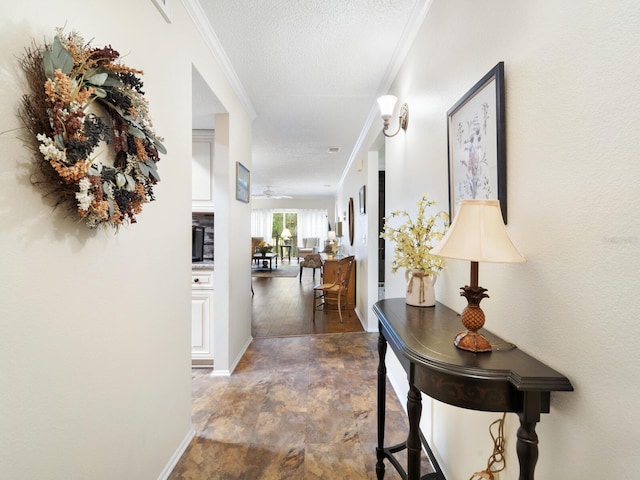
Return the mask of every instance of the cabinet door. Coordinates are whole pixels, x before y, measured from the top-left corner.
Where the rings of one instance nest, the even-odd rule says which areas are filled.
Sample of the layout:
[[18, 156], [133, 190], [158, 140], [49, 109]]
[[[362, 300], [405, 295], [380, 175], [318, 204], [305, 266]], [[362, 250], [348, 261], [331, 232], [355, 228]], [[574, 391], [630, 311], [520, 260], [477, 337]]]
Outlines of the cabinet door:
[[213, 331], [212, 327], [213, 301], [213, 290], [192, 291], [192, 359], [213, 359]]
[[213, 211], [214, 201], [213, 159], [214, 155], [214, 137], [212, 132], [202, 131], [194, 131], [192, 145], [192, 207], [193, 211], [206, 212]]

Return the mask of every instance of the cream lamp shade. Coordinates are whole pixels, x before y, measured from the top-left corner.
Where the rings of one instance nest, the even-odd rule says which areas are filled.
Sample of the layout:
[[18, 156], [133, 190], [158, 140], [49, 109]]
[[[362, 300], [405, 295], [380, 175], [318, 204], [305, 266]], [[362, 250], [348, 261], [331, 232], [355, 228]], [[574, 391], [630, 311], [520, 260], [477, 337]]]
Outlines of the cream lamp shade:
[[454, 340], [455, 347], [473, 352], [491, 352], [492, 346], [488, 339], [478, 331], [485, 324], [485, 315], [480, 306], [481, 299], [488, 297], [486, 288], [478, 286], [479, 262], [496, 262], [511, 263], [526, 262], [525, 258], [517, 249], [512, 242], [505, 227], [498, 200], [462, 200], [453, 222], [450, 228], [437, 246], [430, 250], [431, 254], [449, 258], [471, 261], [470, 284], [461, 288], [461, 295], [467, 298], [468, 305], [461, 314], [461, 321], [467, 330], [457, 334]]
[[504, 224], [498, 200], [474, 200], [461, 200], [453, 223], [439, 244], [430, 251], [431, 254], [449, 258], [481, 262], [515, 263], [527, 261], [525, 257], [517, 250], [510, 238]]
[[329, 231], [327, 235], [327, 239], [331, 242], [337, 241], [336, 240], [336, 232], [334, 231]]
[[282, 238], [286, 240], [288, 240], [292, 235], [289, 229], [286, 228], [282, 231], [281, 236]]

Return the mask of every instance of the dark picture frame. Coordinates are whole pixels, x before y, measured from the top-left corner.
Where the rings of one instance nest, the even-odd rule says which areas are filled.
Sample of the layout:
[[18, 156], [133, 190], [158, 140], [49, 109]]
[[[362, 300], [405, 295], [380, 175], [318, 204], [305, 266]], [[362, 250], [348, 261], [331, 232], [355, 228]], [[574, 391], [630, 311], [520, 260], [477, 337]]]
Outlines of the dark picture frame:
[[468, 91], [447, 113], [448, 162], [449, 172], [449, 215], [453, 222], [458, 202], [463, 199], [498, 199], [505, 224], [507, 223], [506, 154], [506, 130], [504, 76], [504, 62], [499, 62]]
[[366, 185], [364, 185], [360, 188], [359, 193], [359, 211], [361, 215], [367, 214], [366, 213]]
[[239, 162], [236, 162], [236, 198], [237, 200], [245, 203], [249, 203], [250, 199], [250, 171], [243, 165]]
[[350, 245], [353, 246], [354, 244], [354, 237], [355, 233], [354, 226], [354, 200], [350, 196], [348, 204], [348, 221], [349, 239]]

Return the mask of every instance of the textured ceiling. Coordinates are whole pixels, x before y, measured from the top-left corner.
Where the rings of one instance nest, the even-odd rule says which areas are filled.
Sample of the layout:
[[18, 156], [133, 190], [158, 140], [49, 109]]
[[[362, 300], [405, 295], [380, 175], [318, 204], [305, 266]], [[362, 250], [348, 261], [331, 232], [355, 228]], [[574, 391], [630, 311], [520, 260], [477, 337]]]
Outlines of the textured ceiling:
[[[253, 125], [252, 194], [261, 194], [269, 185], [276, 194], [291, 195], [297, 198], [334, 194], [363, 128], [375, 108], [375, 97], [386, 92], [398, 63], [427, 9], [428, 0], [198, 0], [249, 99], [257, 115]], [[202, 112], [207, 94], [198, 92], [204, 85], [200, 78], [194, 81], [194, 106], [200, 113], [194, 112], [194, 128], [210, 128], [211, 121]], [[339, 153], [328, 153], [329, 147], [340, 147]]]

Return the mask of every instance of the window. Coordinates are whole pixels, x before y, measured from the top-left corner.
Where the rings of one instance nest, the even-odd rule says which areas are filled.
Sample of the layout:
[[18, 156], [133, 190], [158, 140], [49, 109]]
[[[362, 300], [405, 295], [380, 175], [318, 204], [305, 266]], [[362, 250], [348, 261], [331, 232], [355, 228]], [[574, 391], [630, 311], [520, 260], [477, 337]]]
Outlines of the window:
[[289, 229], [292, 235], [291, 244], [295, 246], [301, 245], [303, 238], [312, 237], [316, 237], [320, 239], [320, 244], [322, 246], [327, 237], [328, 225], [328, 211], [325, 209], [258, 209], [252, 211], [251, 220], [251, 235], [255, 237], [262, 237], [274, 245], [280, 245], [281, 240], [280, 235], [285, 227]]
[[282, 241], [281, 236], [284, 229], [288, 229], [292, 236], [291, 241], [291, 245], [297, 245], [297, 219], [298, 215], [297, 212], [273, 212], [271, 237], [273, 240], [273, 245], [279, 246]]

